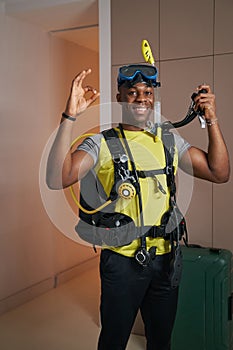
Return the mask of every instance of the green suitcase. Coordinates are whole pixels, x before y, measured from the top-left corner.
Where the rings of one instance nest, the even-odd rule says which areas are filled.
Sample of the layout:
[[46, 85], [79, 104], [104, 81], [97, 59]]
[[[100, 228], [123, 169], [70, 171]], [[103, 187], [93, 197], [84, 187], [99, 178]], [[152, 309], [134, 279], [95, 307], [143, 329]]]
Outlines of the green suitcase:
[[231, 251], [221, 249], [182, 247], [183, 257], [183, 273], [181, 281], [177, 315], [172, 340], [172, 350], [233, 350], [233, 323], [232, 318], [233, 280], [232, 276], [233, 260]]

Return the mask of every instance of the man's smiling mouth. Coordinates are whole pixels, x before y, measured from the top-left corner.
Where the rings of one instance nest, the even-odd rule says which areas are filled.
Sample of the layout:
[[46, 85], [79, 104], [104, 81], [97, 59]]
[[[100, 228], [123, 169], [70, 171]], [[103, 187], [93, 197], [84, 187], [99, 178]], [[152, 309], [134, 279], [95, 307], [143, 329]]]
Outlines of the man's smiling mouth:
[[134, 112], [139, 113], [145, 113], [148, 109], [148, 107], [144, 106], [133, 106], [133, 108]]

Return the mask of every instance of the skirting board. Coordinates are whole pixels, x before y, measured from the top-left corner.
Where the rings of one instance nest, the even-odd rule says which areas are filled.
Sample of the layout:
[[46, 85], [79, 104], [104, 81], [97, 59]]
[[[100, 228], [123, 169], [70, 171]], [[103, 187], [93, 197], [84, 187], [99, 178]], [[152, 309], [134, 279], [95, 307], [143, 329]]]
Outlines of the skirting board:
[[57, 287], [61, 284], [71, 279], [76, 277], [80, 274], [95, 266], [98, 262], [98, 256], [87, 260], [81, 263], [46, 279], [28, 287], [13, 294], [1, 300], [0, 301], [0, 315], [17, 307], [43, 294], [52, 289]]

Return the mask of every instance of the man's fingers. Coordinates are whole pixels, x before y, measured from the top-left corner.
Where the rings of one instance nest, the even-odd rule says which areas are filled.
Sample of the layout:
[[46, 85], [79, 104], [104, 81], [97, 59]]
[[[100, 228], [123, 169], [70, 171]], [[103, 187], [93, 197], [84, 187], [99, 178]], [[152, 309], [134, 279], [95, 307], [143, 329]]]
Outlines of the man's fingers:
[[86, 77], [87, 75], [91, 73], [91, 69], [89, 67], [89, 69], [81, 71], [78, 75], [74, 78], [73, 83], [80, 84], [82, 84], [82, 82]]
[[197, 87], [197, 91], [204, 89], [207, 90], [207, 93], [211, 93], [211, 90], [209, 85], [204, 83], [202, 84]]
[[97, 92], [97, 90], [91, 86], [88, 86], [84, 87], [84, 89], [85, 93], [90, 92], [90, 91], [94, 93], [92, 94], [96, 94]]
[[93, 93], [93, 95], [86, 101], [88, 106], [96, 100], [100, 95], [101, 94], [96, 91], [97, 92]]

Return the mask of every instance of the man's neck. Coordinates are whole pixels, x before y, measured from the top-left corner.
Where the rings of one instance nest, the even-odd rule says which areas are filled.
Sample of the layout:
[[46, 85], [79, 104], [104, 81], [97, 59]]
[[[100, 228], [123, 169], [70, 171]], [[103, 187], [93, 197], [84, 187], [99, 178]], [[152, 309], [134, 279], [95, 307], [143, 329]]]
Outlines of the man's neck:
[[130, 124], [122, 123], [123, 128], [124, 130], [135, 131], [143, 131], [144, 129], [143, 127], [139, 126], [132, 125]]

